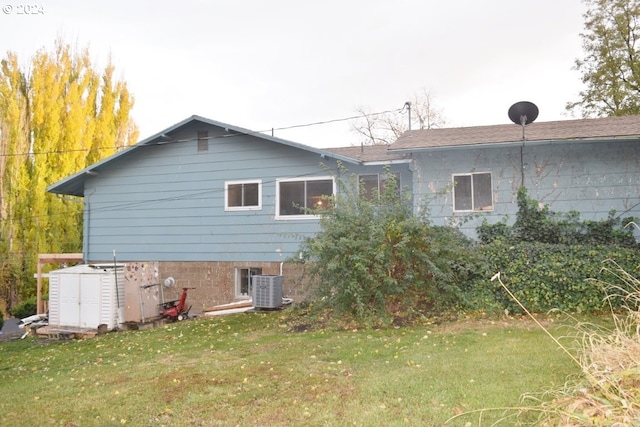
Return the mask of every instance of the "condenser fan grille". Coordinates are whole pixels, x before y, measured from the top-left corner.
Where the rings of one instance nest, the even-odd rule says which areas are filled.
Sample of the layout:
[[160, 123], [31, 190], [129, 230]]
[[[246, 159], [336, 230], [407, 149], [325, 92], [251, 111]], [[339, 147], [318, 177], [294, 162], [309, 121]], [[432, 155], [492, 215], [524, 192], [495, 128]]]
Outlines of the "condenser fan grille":
[[252, 278], [252, 295], [254, 308], [279, 308], [282, 304], [282, 276], [262, 275], [254, 275]]

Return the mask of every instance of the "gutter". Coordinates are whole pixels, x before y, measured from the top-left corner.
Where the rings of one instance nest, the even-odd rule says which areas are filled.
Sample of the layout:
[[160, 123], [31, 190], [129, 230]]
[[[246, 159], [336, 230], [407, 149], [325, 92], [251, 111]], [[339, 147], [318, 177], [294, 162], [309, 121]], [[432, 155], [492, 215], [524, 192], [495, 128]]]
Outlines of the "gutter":
[[[524, 141], [520, 140], [518, 141], [483, 143], [453, 145], [418, 147], [389, 149], [389, 153], [408, 153], [426, 151], [436, 151], [478, 148], [509, 147], [520, 147]], [[568, 143], [611, 142], [640, 140], [640, 136], [628, 136], [624, 137], [609, 137], [605, 139], [601, 138], [562, 139], [544, 140], [525, 140], [527, 146], [539, 146], [563, 143]]]

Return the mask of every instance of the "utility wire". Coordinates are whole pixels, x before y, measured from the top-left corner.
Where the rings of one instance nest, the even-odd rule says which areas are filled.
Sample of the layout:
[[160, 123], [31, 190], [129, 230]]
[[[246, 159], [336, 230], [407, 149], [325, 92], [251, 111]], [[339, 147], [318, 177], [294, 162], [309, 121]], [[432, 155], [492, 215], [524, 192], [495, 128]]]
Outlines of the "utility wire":
[[[200, 139], [212, 140], [239, 136], [244, 135], [262, 135], [270, 132], [328, 124], [338, 122], [353, 120], [361, 118], [372, 117], [385, 114], [402, 112], [402, 109], [393, 109], [379, 112], [328, 120], [293, 125], [259, 131], [252, 131], [245, 133], [231, 133], [201, 138], [172, 139], [158, 142], [152, 145], [162, 145], [170, 143], [188, 142]], [[75, 152], [88, 152], [92, 150], [116, 150], [116, 152], [123, 149], [131, 147], [136, 144], [131, 145], [108, 147], [101, 148], [101, 147], [74, 149], [43, 151], [16, 153], [0, 153], [0, 157], [36, 156], [41, 155], [61, 154]]]
[[[356, 116], [354, 116], [343, 118], [317, 122], [305, 124], [288, 126], [288, 127], [275, 128], [272, 130], [286, 130], [296, 128], [306, 127], [310, 126], [327, 124], [336, 122], [352, 120], [361, 118], [366, 117], [370, 117], [375, 116], [392, 113], [398, 113], [402, 111], [402, 109], [395, 109], [393, 110], [389, 110], [375, 113], [363, 114]], [[260, 131], [263, 132], [269, 132], [267, 131]]]

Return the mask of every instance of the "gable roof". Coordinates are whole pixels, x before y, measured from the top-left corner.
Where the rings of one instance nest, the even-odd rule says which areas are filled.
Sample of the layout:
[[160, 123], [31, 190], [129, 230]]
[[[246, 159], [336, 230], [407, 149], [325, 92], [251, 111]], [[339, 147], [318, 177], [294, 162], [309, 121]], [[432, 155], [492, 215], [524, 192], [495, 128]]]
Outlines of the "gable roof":
[[318, 154], [322, 157], [329, 157], [349, 163], [358, 164], [362, 161], [339, 152], [334, 152], [309, 146], [291, 141], [275, 137], [259, 132], [252, 131], [244, 128], [216, 121], [199, 116], [194, 115], [158, 133], [122, 150], [67, 177], [47, 187], [46, 191], [52, 193], [77, 196], [84, 196], [84, 184], [88, 176], [96, 175], [100, 168], [109, 163], [115, 162], [144, 146], [174, 143], [179, 141], [173, 140], [169, 135], [179, 129], [196, 121], [224, 129], [229, 134], [224, 137], [231, 137], [239, 135], [249, 135], [276, 143]]
[[[500, 125], [433, 129], [407, 131], [395, 142], [390, 147], [390, 152], [415, 151], [442, 148], [465, 147], [492, 144], [521, 144], [523, 132], [521, 125], [509, 124]], [[524, 132], [526, 142], [551, 142], [567, 140], [600, 140], [623, 139], [636, 139], [640, 137], [640, 115], [629, 116], [542, 122], [535, 122], [526, 126]]]

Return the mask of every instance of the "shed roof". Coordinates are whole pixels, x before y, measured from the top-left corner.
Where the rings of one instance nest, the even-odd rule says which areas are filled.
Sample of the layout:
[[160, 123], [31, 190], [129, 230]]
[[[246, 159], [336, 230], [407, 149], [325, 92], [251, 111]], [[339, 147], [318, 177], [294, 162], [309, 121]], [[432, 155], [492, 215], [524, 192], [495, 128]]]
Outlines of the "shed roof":
[[[390, 152], [414, 151], [438, 148], [445, 148], [497, 144], [522, 143], [523, 130], [520, 125], [512, 124], [435, 129], [406, 131], [390, 148]], [[640, 138], [640, 115], [629, 116], [542, 122], [535, 122], [528, 125], [524, 128], [525, 141], [535, 142], [558, 141], [629, 139]]]

